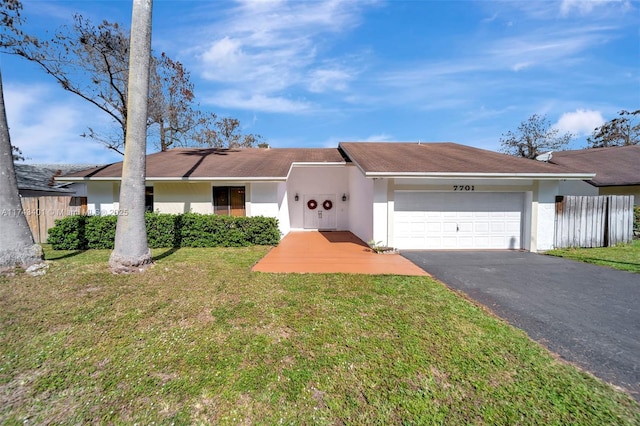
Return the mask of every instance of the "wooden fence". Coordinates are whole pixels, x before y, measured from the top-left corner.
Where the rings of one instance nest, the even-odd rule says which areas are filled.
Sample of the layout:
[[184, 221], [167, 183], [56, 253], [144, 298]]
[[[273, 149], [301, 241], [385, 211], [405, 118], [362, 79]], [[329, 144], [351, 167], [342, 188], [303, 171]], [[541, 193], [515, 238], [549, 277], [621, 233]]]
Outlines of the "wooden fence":
[[634, 199], [633, 195], [621, 196], [608, 195], [610, 196], [557, 196], [556, 201], [555, 240], [555, 248], [578, 247], [604, 247], [611, 246], [621, 243], [630, 243], [633, 237]]
[[87, 215], [87, 197], [57, 196], [42, 196], [40, 197], [23, 197], [21, 200], [24, 213], [36, 243], [46, 243], [49, 229], [55, 225], [55, 220], [72, 215]]

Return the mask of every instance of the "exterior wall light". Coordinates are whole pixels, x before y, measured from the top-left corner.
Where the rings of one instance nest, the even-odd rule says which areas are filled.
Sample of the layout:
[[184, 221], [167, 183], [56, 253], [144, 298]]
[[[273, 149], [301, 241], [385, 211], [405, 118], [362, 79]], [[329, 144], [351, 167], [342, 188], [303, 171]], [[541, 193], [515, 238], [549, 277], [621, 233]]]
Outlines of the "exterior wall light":
[[345, 202], [347, 201], [347, 196], [345, 192], [342, 197], [342, 201]]
[[299, 197], [298, 193], [296, 193], [294, 199], [296, 202], [299, 201]]

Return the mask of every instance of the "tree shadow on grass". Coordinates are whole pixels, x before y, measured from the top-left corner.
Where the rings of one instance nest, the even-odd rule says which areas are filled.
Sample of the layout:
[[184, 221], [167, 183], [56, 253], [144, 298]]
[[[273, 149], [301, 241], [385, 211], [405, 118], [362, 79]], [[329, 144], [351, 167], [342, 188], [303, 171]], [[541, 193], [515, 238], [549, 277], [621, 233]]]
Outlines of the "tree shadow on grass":
[[65, 253], [64, 254], [55, 252], [56, 251], [46, 253], [45, 256], [45, 260], [60, 260], [76, 256], [83, 253], [87, 251], [88, 250], [76, 250], [71, 252]]
[[163, 259], [172, 255], [177, 252], [180, 248], [181, 247], [171, 247], [173, 248], [163, 249], [159, 249], [162, 250], [166, 250], [157, 255], [152, 257], [153, 261], [157, 261]]
[[626, 262], [608, 259], [602, 259], [594, 257], [586, 257], [580, 260], [582, 260], [588, 263], [604, 266], [608, 266], [613, 268], [631, 272], [640, 273], [640, 263], [634, 262]]

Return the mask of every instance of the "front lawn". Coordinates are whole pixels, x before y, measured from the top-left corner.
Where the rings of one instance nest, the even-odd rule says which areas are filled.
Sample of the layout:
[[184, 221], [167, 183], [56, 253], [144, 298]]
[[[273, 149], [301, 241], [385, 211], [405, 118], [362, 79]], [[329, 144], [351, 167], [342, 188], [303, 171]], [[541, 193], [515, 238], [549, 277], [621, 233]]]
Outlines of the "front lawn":
[[261, 247], [230, 249], [188, 249], [154, 250], [157, 264], [142, 275], [116, 276], [107, 272], [108, 251], [46, 252], [52, 263], [46, 276], [32, 278], [23, 274], [0, 278], [0, 424], [43, 423], [298, 424], [640, 424], [640, 406], [628, 396], [558, 360], [523, 334], [427, 277], [372, 276], [335, 274], [312, 275], [251, 273], [250, 268], [268, 249]]
[[595, 248], [573, 248], [552, 250], [545, 253], [547, 254], [557, 256], [599, 265], [608, 266], [613, 268], [631, 272], [640, 273], [640, 240], [635, 240], [630, 244], [611, 247]]

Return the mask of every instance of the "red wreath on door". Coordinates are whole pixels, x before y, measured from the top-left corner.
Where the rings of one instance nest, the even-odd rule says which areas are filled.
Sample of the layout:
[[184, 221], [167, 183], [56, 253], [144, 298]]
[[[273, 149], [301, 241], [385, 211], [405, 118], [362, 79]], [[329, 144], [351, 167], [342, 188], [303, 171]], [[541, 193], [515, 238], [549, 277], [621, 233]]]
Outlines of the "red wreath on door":
[[333, 205], [331, 200], [325, 200], [323, 203], [323, 207], [325, 210], [329, 210], [331, 209]]
[[307, 207], [311, 210], [315, 210], [317, 208], [318, 204], [314, 199], [312, 199], [307, 202]]

